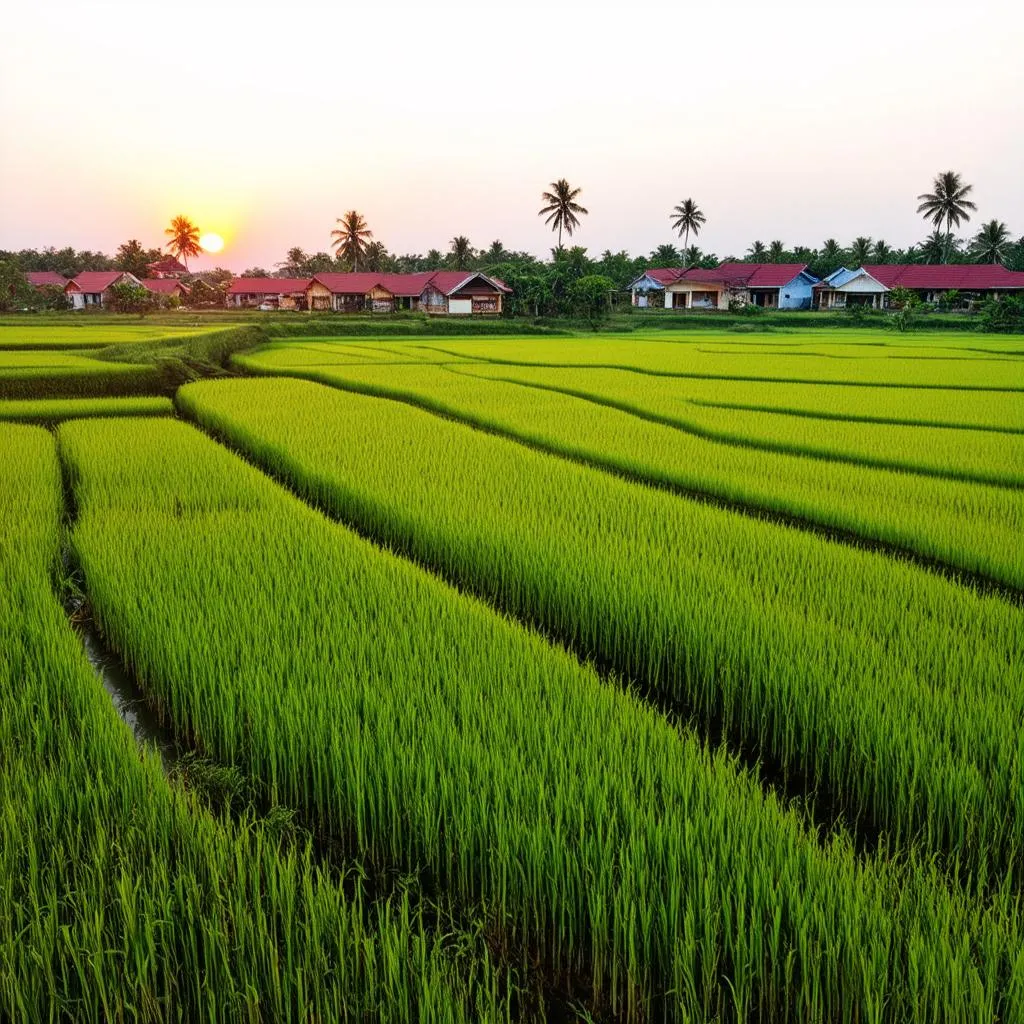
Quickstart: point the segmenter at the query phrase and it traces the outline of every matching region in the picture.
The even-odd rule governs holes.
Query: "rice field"
[[[1016,338],[864,332],[649,332],[569,337],[301,336],[289,336],[255,327],[173,349],[189,374],[215,364],[216,379],[176,386],[160,373],[157,325],[91,325],[122,364],[91,358],[87,347],[21,348],[0,338],[0,1020],[224,1021],[765,1022],[1024,1024],[1024,348]],[[134,719],[98,668],[94,648],[119,665],[146,717]],[[75,390],[95,373],[103,389]]]

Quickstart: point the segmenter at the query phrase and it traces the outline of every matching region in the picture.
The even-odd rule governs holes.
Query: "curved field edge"
[[[1022,823],[1017,775],[1018,741],[1012,725],[1021,696],[1008,685],[1014,664],[1023,664],[1021,612],[996,599],[984,598],[907,565],[648,490],[431,416],[405,405],[282,379],[191,386],[178,397],[184,410],[288,482],[302,495],[386,546],[394,548],[643,686],[685,704],[705,727],[712,725],[816,787],[825,784],[853,823],[870,821],[896,838],[951,855],[968,871],[993,872],[997,883],[1019,854]]]
[[[984,907],[944,888],[931,868],[914,862],[858,868],[848,847],[836,842],[824,849],[754,783],[569,658],[404,562],[328,522],[194,430],[174,422],[96,422],[65,425],[60,436],[82,510],[75,541],[107,631],[178,717],[228,758],[247,762],[267,785],[316,811],[336,830],[349,832],[364,850],[383,850],[399,862],[428,864],[446,890],[483,897],[557,965],[587,965],[599,1000],[629,1018],[643,1018],[652,997],[684,1012],[733,1020],[764,1013],[774,1019],[882,1020],[883,1009],[914,1019],[972,1020],[979,1009],[1009,1021],[1020,982],[1014,903],[1005,896]],[[189,651],[179,650],[169,624],[193,622]],[[296,649],[304,652],[302,674],[286,671]],[[251,579],[277,580],[279,585],[252,590]]]
[[[485,949],[469,964],[458,939],[430,935],[408,899],[372,907],[358,890],[315,867],[307,844],[289,841],[279,825],[214,818],[190,793],[164,777],[158,757],[138,747],[95,678],[55,596],[52,580],[61,570],[62,484],[52,435],[39,427],[0,424],[0,525],[6,542],[0,548],[0,805],[0,1015],[6,1020],[186,1020],[297,1019],[313,1013],[335,1021],[387,1009],[389,1018],[407,1022],[508,1021],[507,986],[489,966]]]
[[[756,518],[775,517],[780,523],[822,534],[841,543],[887,551],[981,589],[1001,593],[1017,603],[1024,593],[1024,550],[1015,540],[1024,526],[1024,505],[1013,491],[960,482],[913,478],[888,470],[857,466],[831,467],[826,462],[783,453],[748,454],[735,448],[744,461],[732,469],[715,456],[714,442],[696,439],[676,457],[671,454],[679,431],[607,407],[584,422],[575,397],[563,394],[564,416],[553,415],[553,409],[510,398],[490,408],[484,392],[467,397],[439,395],[435,389],[402,379],[398,367],[381,368],[381,378],[370,379],[371,368],[344,366],[321,368],[264,367],[257,357],[236,357],[237,364],[258,376],[302,379],[355,393],[398,401],[534,448],[690,498],[701,499]],[[506,383],[524,396],[558,392],[525,388],[515,381]],[[648,424],[638,432],[636,424]]]

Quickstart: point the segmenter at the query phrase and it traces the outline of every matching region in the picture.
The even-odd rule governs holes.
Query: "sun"
[[[200,237],[199,244],[204,251],[210,253],[216,253],[222,250],[224,246],[223,238],[219,235],[211,232],[207,232]]]

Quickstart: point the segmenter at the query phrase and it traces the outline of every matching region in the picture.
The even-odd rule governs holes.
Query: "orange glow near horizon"
[[[224,240],[219,234],[212,232],[205,232],[200,238],[199,243],[204,252],[212,254],[220,252],[224,247]]]

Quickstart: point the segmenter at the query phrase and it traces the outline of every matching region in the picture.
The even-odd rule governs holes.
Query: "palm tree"
[[[748,250],[747,257],[751,262],[766,262],[767,250],[763,242],[759,240],[756,240]]]
[[[921,194],[917,197],[921,203],[916,210],[937,228],[945,221],[947,243],[942,262],[948,262],[949,241],[953,224],[959,227],[961,221],[970,221],[969,211],[977,210],[976,204],[966,198],[973,189],[973,185],[965,184],[957,172],[947,171],[940,174],[933,180],[933,192]]]
[[[202,251],[199,241],[199,230],[187,216],[179,215],[172,219],[171,224],[164,232],[171,238],[166,245],[169,252],[184,263],[187,271],[187,258],[199,255]]]
[[[575,202],[581,192],[581,188],[573,188],[564,177],[550,184],[551,191],[542,192],[542,201],[547,204],[538,212],[539,216],[549,215],[545,223],[558,230],[558,249],[562,247],[562,233],[564,228],[566,234],[571,236],[580,223],[577,214],[588,215],[588,210]]]
[[[385,245],[378,241],[372,241],[365,246],[363,256],[364,264],[367,271],[376,272],[384,272],[391,269],[392,259]]]
[[[680,253],[672,244],[662,244],[652,251],[649,257],[652,267],[667,268],[675,267],[680,261]]]
[[[921,262],[928,264],[936,264],[945,262],[948,252],[948,236],[944,236],[937,227],[933,233],[920,245]]]
[[[972,241],[971,253],[977,262],[997,264],[1004,263],[1008,256],[1012,245],[1010,233],[1006,224],[994,219],[983,225],[978,233]]]
[[[689,198],[676,205],[670,215],[670,219],[674,217],[671,225],[684,239],[683,251],[684,259],[684,268],[688,265],[685,259],[686,252],[689,247],[688,240],[691,230],[696,237],[706,221],[706,217],[693,200]]]
[[[464,236],[457,236],[450,241],[449,260],[453,268],[459,270],[469,270],[469,264],[473,257],[474,250],[468,238]]]
[[[687,248],[682,254],[682,260],[684,268],[691,268],[699,266],[706,261],[716,265],[717,261],[713,255],[706,256],[695,244]]]
[[[481,254],[483,258],[488,265],[498,264],[507,260],[510,255],[500,240],[494,240],[487,250]]]
[[[870,237],[860,236],[854,240],[849,251],[852,264],[857,267],[861,266],[870,260],[872,248],[872,241]]]
[[[881,264],[889,263],[893,257],[893,249],[883,240],[880,239],[875,242],[873,250],[873,258],[876,263]]]
[[[770,243],[769,250],[768,262],[777,263],[782,263],[785,255],[785,248],[784,243],[780,240],[774,240]]]
[[[343,218],[337,218],[337,224],[341,226],[331,231],[332,246],[337,256],[347,261],[353,271],[358,271],[360,258],[364,255],[368,242],[373,236],[364,218],[355,210],[350,210],[344,214]]]

